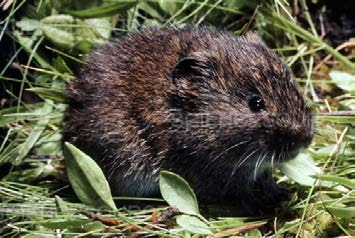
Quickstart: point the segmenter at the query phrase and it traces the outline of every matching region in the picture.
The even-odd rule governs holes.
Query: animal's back
[[[204,43],[206,34],[210,37],[220,36],[220,32],[205,29],[187,28],[182,30],[175,28],[165,28],[164,30],[158,29],[151,29],[128,35],[120,41],[109,43],[92,53],[81,70],[78,79],[67,88],[67,96],[69,106],[65,114],[65,126],[63,140],[71,142],[97,160],[104,169],[109,179],[121,185],[112,192],[117,194],[132,195],[152,195],[157,193],[156,181],[160,165],[154,166],[155,161],[164,159],[165,154],[170,148],[167,136],[161,129],[148,128],[152,122],[157,123],[161,127],[170,120],[170,108],[169,95],[173,89],[172,82],[167,80],[173,68],[184,54],[210,42]],[[156,148],[159,144],[166,147],[165,151]]]

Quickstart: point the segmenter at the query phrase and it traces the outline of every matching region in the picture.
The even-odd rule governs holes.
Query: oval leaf
[[[15,23],[17,27],[18,27],[23,31],[34,31],[38,28],[39,24],[39,22],[37,20],[24,18],[25,19],[20,20]]]
[[[280,169],[287,176],[300,184],[308,186],[313,186],[314,182],[315,184],[316,179],[311,176],[316,176],[321,173],[321,171],[319,167],[317,167],[312,158],[305,154],[301,153],[295,159],[291,160],[286,163],[281,164]],[[328,182],[321,182],[323,183],[317,185],[327,186],[331,186],[332,184]]]
[[[177,217],[177,224],[183,228],[184,229],[192,233],[197,234],[212,234],[212,233],[209,228],[208,225],[196,217],[188,215],[181,215]]]
[[[345,91],[354,92],[355,92],[355,75],[350,74],[346,72],[338,71],[334,70],[329,73],[329,74],[332,80],[337,86]]]
[[[106,179],[100,167],[90,157],[70,143],[65,142],[63,150],[64,154],[67,174],[70,182],[77,196],[83,203],[96,207],[101,208],[101,207],[108,208],[115,210],[116,208],[115,204],[112,198],[110,188]]]
[[[170,206],[175,207],[181,212],[186,214],[195,215],[199,215],[199,210],[197,200],[195,195],[192,189],[186,181],[181,177],[171,172],[167,171],[160,171],[160,177],[159,181],[160,191],[164,199]]]
[[[72,16],[68,15],[54,15],[42,19],[40,23],[41,28],[43,32],[47,39],[48,39],[55,44],[61,47],[68,48],[68,49],[72,48],[75,44],[75,39],[72,26],[75,22],[75,20]]]

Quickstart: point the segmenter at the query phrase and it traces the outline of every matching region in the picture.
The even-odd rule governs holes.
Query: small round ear
[[[207,58],[200,55],[200,54],[196,53],[196,54],[182,58],[176,65],[172,71],[172,78],[175,80],[181,78],[190,78],[200,80],[198,79],[206,78],[211,76],[211,68]]]

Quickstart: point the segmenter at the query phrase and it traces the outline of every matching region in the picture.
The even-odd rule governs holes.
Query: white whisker
[[[259,162],[262,157],[262,153],[259,154],[261,155],[259,155],[254,167],[254,182],[256,179],[257,170],[258,164]]]
[[[215,157],[205,166],[201,172],[201,176],[205,170],[214,162],[222,156],[227,152],[235,148],[248,142],[249,141],[242,141],[242,142],[235,144],[229,147]]]
[[[255,167],[254,178],[254,182],[256,180],[257,170],[258,170],[265,159],[268,153],[269,152],[265,153],[263,157],[261,159],[259,164],[257,163]]]
[[[271,169],[273,172],[274,168],[274,163],[275,153],[274,151],[271,159]]]
[[[230,177],[231,178],[233,177],[235,172],[245,163],[245,161],[258,151],[260,150],[257,150],[259,149],[255,150],[252,152],[242,160],[234,166],[233,170]]]

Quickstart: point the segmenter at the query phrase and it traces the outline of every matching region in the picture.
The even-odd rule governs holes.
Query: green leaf
[[[14,31],[13,34],[17,41],[29,54],[33,54],[33,56],[36,60],[43,68],[52,69],[54,68],[48,63],[46,58],[38,52],[33,52],[33,46],[40,36],[42,40],[42,31],[39,29],[37,29],[32,35],[31,37],[28,37],[24,35],[19,31]]]
[[[354,92],[355,92],[355,75],[350,74],[345,72],[333,70],[329,74],[332,80],[337,86],[345,91]]]
[[[326,122],[333,122],[339,124],[348,124],[355,123],[355,117],[353,116],[325,116],[319,115],[321,116],[317,116],[317,120],[320,120]]]
[[[79,17],[84,18],[89,18],[102,17],[111,16],[118,13],[126,11],[132,7],[136,5],[136,1],[127,0],[125,1],[116,2],[114,3],[105,5],[88,9],[83,10],[69,11],[69,14]]]
[[[260,238],[264,237],[260,231],[259,229],[254,229],[252,230],[251,230],[247,232],[246,231],[245,237]]]
[[[62,47],[66,49],[70,49],[74,48],[80,50],[84,52],[88,52],[92,47],[97,46],[104,43],[110,35],[112,28],[111,24],[110,19],[106,18],[94,19],[86,19],[85,21],[78,19],[76,19],[69,15],[65,15],[55,15],[47,17],[41,20],[41,28],[43,32],[47,39],[48,39],[56,45]]]
[[[317,167],[312,158],[307,155],[303,153],[300,153],[296,158],[280,165],[280,170],[287,176],[300,184],[307,186],[313,186],[316,180],[311,176],[317,176],[321,171],[319,167]],[[331,183],[323,182],[319,185],[326,186],[331,186]]]
[[[113,200],[110,189],[109,185],[100,167],[90,157],[68,142],[65,142],[63,151],[64,153],[67,174],[70,182],[76,194],[81,201],[85,204],[93,206],[99,208],[103,207],[105,208],[109,208],[113,210],[117,209]]]
[[[74,47],[75,43],[75,39],[72,26],[75,22],[74,18],[72,16],[68,15],[53,15],[42,19],[40,22],[41,30],[42,28],[43,33],[46,37],[48,39],[55,44],[61,47],[67,48],[71,49],[70,48]]]
[[[24,19],[21,20],[16,22],[16,27],[20,28],[23,31],[35,31],[39,26],[39,22],[37,20],[24,18]]]
[[[338,217],[349,218],[354,218],[355,216],[355,207],[327,207],[328,211],[333,215]]]
[[[63,91],[58,89],[52,88],[35,87],[31,87],[33,88],[29,88],[25,90],[35,93],[41,97],[45,99],[49,99],[55,101],[53,102],[61,103],[65,103],[65,95]]]
[[[221,220],[217,220],[213,222],[213,227],[217,227],[232,228],[244,225],[245,224],[245,220],[248,220],[244,217],[232,217],[234,218],[230,218]]]
[[[157,22],[161,21],[164,21],[164,19],[161,15],[159,11],[150,4],[146,2],[140,2],[139,5],[139,9],[142,10],[151,16],[154,19],[145,19],[146,22],[148,20]],[[144,24],[145,25],[146,25],[145,21]]]
[[[195,195],[192,189],[186,181],[181,177],[171,172],[167,171],[160,171],[160,177],[159,181],[160,191],[164,199],[170,206],[175,207],[181,212],[186,214],[195,215],[199,215],[199,210],[197,200]]]
[[[64,214],[68,212],[69,212],[69,208],[68,207],[65,203],[62,198],[57,195],[55,195],[55,201],[56,207],[58,212]]]
[[[160,8],[165,12],[172,16],[177,10],[178,9],[178,5],[176,4],[179,4],[175,1],[167,0],[160,0],[159,3]]]
[[[44,155],[48,155],[48,156],[59,153],[62,149],[61,142],[62,138],[61,134],[59,130],[56,131],[42,136],[41,137],[36,143],[35,146],[36,146],[35,151],[36,154]]]
[[[347,99],[349,100],[344,100],[340,101],[341,106],[344,108],[346,109],[344,110],[350,110],[355,111],[355,99]]]
[[[52,59],[52,63],[53,65],[58,71],[59,72],[63,74],[69,74],[69,76],[73,76],[74,74],[70,68],[65,60],[60,56],[57,57]],[[51,50],[52,50],[60,54],[62,54],[67,57],[73,60],[77,61],[78,60],[57,50],[51,48]],[[42,77],[44,78],[43,75]]]
[[[207,224],[198,218],[194,216],[186,215],[179,215],[176,220],[178,225],[182,227],[184,229],[192,233],[197,234],[203,234],[207,235],[208,234],[212,234]]]
[[[98,19],[93,19],[77,20],[77,26],[75,30],[75,38],[76,48],[80,50],[85,52],[89,52],[91,48],[104,44],[108,39],[110,35],[112,26],[108,18],[102,18]]]
[[[55,219],[50,219],[43,221],[38,221],[37,224],[41,225],[47,228],[54,229],[65,229],[69,226],[82,226],[91,222],[93,222],[87,219],[73,218],[53,218]]]
[[[23,238],[56,238],[59,236],[47,234],[44,235],[40,234],[27,234],[20,237]]]
[[[1,109],[0,110],[0,127],[6,126],[8,124],[19,121],[19,120],[23,120],[28,119],[24,116],[19,116],[16,112],[22,113],[23,112],[27,112],[29,113],[34,112],[39,110],[43,107],[44,103],[42,102],[40,103],[34,103],[30,105],[23,106],[17,107],[17,106]]]
[[[335,182],[348,187],[354,189],[355,189],[355,180],[352,179],[348,179],[344,177],[335,176],[331,175],[320,175],[316,176],[321,180],[324,181],[328,181]]]
[[[111,25],[110,18],[93,18],[89,19],[85,19],[84,21],[96,34],[97,35],[104,39],[109,39],[111,34],[111,31],[113,26]]]
[[[85,224],[80,227],[82,230],[87,232],[92,231],[97,231],[104,230],[105,228],[104,224],[99,221],[92,221],[92,222]]]
[[[33,147],[38,140],[42,133],[45,129],[47,126],[49,121],[49,117],[47,115],[52,112],[52,104],[48,103],[45,103],[41,109],[39,113],[43,113],[45,116],[39,120],[38,121],[37,123],[33,128],[30,134],[27,138],[25,142],[21,145],[17,159],[20,160],[24,158]]]
[[[25,183],[31,183],[37,180],[37,181],[41,178],[45,177],[49,173],[46,173],[46,167],[44,163],[38,163],[32,163],[28,165],[32,167],[31,168],[25,169],[16,170],[8,174],[4,179],[6,181],[16,182]]]
[[[340,147],[337,150],[342,154],[345,155],[351,155],[351,150],[350,152],[347,148],[347,143],[341,143],[338,145],[334,145],[336,144],[329,145],[322,147],[314,152],[319,156],[326,158],[326,157],[330,156],[330,155],[334,149],[336,149],[335,147]]]

